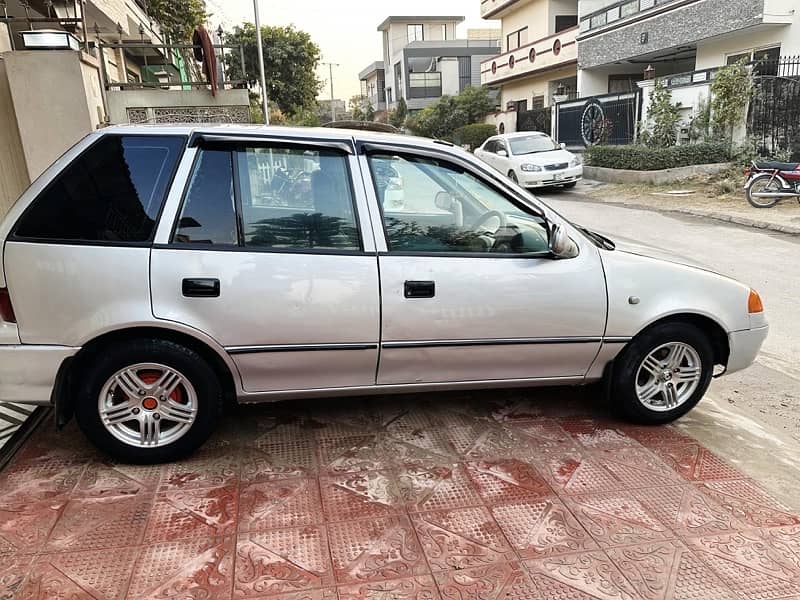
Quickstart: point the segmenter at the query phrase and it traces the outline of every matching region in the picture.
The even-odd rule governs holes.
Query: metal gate
[[[551,112],[551,106],[543,108],[517,112],[517,131],[536,131],[543,132],[550,135],[552,127]]]
[[[789,152],[792,161],[800,161],[800,57],[784,57],[774,60],[753,63],[754,89],[748,113],[748,135],[756,140],[759,155],[772,157]]]
[[[556,105],[556,140],[571,146],[587,146],[599,144],[621,145],[633,143],[635,137],[636,127],[641,107],[641,89],[634,92],[596,96],[563,102]]]

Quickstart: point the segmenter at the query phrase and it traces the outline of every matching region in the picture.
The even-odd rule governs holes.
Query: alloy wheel
[[[102,388],[98,400],[98,410],[101,421],[107,430],[117,439],[128,445],[143,448],[160,447],[174,442],[184,436],[191,428],[197,416],[197,394],[190,381],[176,369],[157,363],[140,363],[123,368],[110,377]]]
[[[698,352],[691,346],[682,342],[670,342],[657,347],[648,354],[640,364],[636,377],[636,394],[640,402],[649,409],[658,412],[665,412],[675,409],[689,400],[702,380],[702,363]]]

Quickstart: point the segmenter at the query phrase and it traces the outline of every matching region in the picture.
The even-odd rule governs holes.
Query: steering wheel
[[[479,231],[481,227],[490,219],[495,218],[499,220],[499,226],[494,231],[507,227],[507,219],[505,213],[495,210],[490,210],[478,218],[476,222],[472,226],[473,231]]]

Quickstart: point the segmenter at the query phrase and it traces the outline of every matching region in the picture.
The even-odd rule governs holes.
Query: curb
[[[776,224],[764,221],[702,209],[683,208],[679,207],[671,208],[663,208],[640,204],[615,201],[609,201],[590,197],[584,194],[588,201],[597,203],[612,204],[643,210],[666,213],[674,213],[706,218],[712,219],[724,222],[791,235],[800,235],[800,227],[796,226]]]

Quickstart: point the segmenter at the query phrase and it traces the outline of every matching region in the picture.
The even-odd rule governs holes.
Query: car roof
[[[444,141],[393,133],[383,133],[361,130],[319,127],[315,128],[237,124],[207,124],[199,125],[187,124],[183,125],[161,124],[141,124],[139,125],[114,125],[98,130],[102,134],[138,134],[161,135],[183,135],[190,136],[194,134],[234,135],[257,136],[255,135],[306,138],[336,141],[351,140],[381,144],[401,144],[441,150],[443,144],[465,152],[459,147]]]
[[[536,136],[549,136],[545,133],[540,131],[526,131],[522,132],[516,132],[496,135],[493,139],[513,139],[525,137]]]

